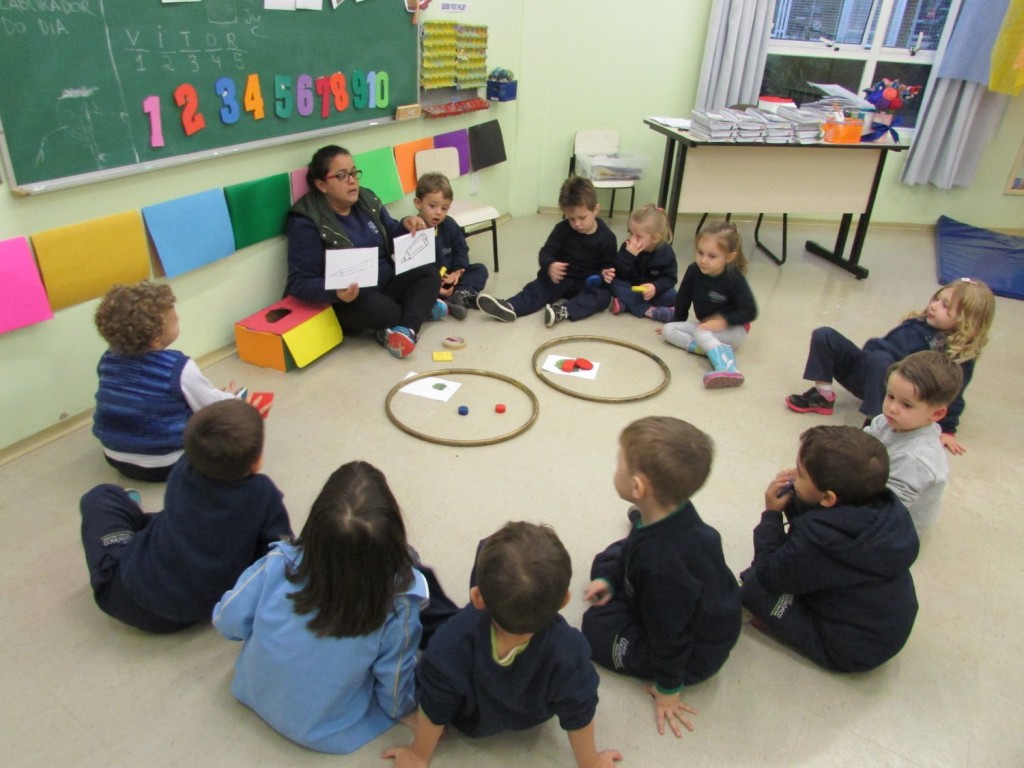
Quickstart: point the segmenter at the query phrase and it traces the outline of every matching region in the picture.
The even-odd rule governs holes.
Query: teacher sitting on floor
[[[447,314],[447,306],[437,299],[441,278],[435,265],[429,264],[396,275],[392,255],[392,238],[427,228],[419,216],[407,216],[399,222],[393,219],[373,192],[359,186],[360,171],[355,168],[353,157],[345,148],[332,145],[321,148],[314,155],[307,169],[308,193],[298,200],[289,211],[286,229],[288,240],[288,260],[287,295],[312,304],[331,304],[343,329],[350,334],[361,329],[374,331],[378,342],[397,358],[404,358],[414,350],[421,324],[428,318],[441,319]],[[326,250],[375,247],[378,251],[377,286],[362,288],[355,282],[342,290],[325,289]]]

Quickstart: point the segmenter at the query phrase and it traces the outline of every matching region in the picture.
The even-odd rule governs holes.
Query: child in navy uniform
[[[443,624],[432,638],[416,669],[420,713],[412,746],[387,749],[382,756],[395,759],[396,768],[428,766],[444,727],[449,724],[474,739],[503,732],[529,729],[557,716],[569,739],[579,768],[609,768],[622,757],[616,750],[598,752],[595,746],[594,726],[599,678],[589,660],[590,650],[585,638],[558,614],[568,601],[572,565],[568,554],[552,528],[517,521],[509,523],[482,543],[477,556],[474,585],[470,589],[471,604]]]
[[[475,307],[476,295],[483,290],[489,275],[486,265],[469,262],[469,249],[461,226],[447,214],[453,200],[453,190],[447,177],[439,173],[426,173],[417,182],[414,203],[421,219],[430,227],[435,228],[436,262],[441,273],[440,298],[446,302],[451,316],[458,320],[466,319],[468,307]]]
[[[628,312],[637,317],[646,317],[659,322],[668,322],[674,318],[675,285],[678,279],[677,258],[671,246],[672,234],[665,211],[647,203],[633,211],[629,220],[629,237],[622,245],[615,259],[615,275],[610,285],[613,296],[611,310],[613,314]]]
[[[503,323],[544,309],[544,324],[549,327],[564,320],[581,320],[607,308],[611,300],[610,283],[614,276],[614,261],[617,248],[615,236],[606,224],[597,217],[600,209],[595,188],[590,180],[574,176],[563,182],[559,197],[559,206],[565,218],[554,227],[539,254],[540,268],[535,279],[507,301],[482,293],[477,296],[477,307]]]
[[[184,431],[185,456],[177,462],[168,480],[163,513],[145,514],[120,486],[99,485],[81,497],[82,539],[95,601],[105,613],[145,632],[168,633],[210,619],[212,609],[245,568],[265,554],[272,543],[292,534],[281,492],[267,476],[260,474],[265,426],[258,410],[243,401],[234,399],[204,407],[190,419]]]
[[[833,379],[862,400],[859,410],[870,420],[881,412],[889,366],[912,353],[929,349],[943,351],[962,368],[963,386],[940,422],[942,443],[951,453],[962,454],[965,450],[956,437],[959,418],[965,408],[963,393],[971,380],[976,362],[987,342],[995,310],[994,295],[985,283],[969,278],[960,278],[944,285],[932,295],[925,310],[913,313],[883,337],[870,339],[860,348],[832,327],[821,327],[813,331],[803,378],[813,381],[813,386],[801,394],[790,395],[785,400],[787,407],[794,412],[832,415],[836,397],[833,386]]]
[[[730,222],[719,221],[707,224],[695,238],[695,259],[686,270],[676,296],[673,320],[665,325],[661,331],[664,340],[693,354],[706,356],[714,368],[702,377],[706,388],[736,387],[744,383],[744,377],[737,369],[734,354],[747,337],[751,324],[757,315],[756,301],[746,279],[747,263],[742,246],[742,240],[735,225]],[[696,319],[688,320],[691,304]]]
[[[663,734],[666,721],[677,737],[682,736],[680,724],[693,731],[688,715],[697,712],[679,699],[685,686],[701,682],[720,670],[740,634],[741,612],[738,589],[734,575],[726,564],[718,531],[702,521],[690,499],[704,483],[711,469],[713,446],[709,437],[688,423],[671,417],[646,417],[626,426],[621,435],[614,484],[620,498],[635,505],[630,511],[632,528],[627,538],[612,545],[595,558],[585,596],[595,604],[584,613],[582,629],[593,649],[593,660],[608,669],[655,681],[647,690],[654,699],[658,732]]]
[[[919,607],[910,568],[918,554],[919,540],[907,509],[886,486],[889,465],[885,445],[858,428],[818,426],[803,432],[795,469],[781,471],[767,488],[760,522],[754,530],[754,556],[752,565],[741,574],[741,599],[753,616],[750,623],[788,644],[820,666],[833,671],[850,672],[872,670],[895,656],[907,642]]]

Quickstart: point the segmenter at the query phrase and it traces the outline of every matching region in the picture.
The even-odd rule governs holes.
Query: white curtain
[[[695,107],[712,110],[739,103],[757,103],[767,55],[767,49],[776,1],[770,0],[715,0],[711,10],[697,97]]]
[[[942,189],[949,189],[955,186],[970,186],[985,144],[998,128],[1009,100],[1008,96],[988,91],[987,86],[991,53],[1010,0],[964,0],[947,47],[938,52],[928,85],[925,102],[918,118],[916,134],[900,176],[901,182],[908,185],[931,184]]]

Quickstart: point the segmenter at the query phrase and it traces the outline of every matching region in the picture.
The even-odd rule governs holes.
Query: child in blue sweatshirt
[[[416,710],[413,668],[421,633],[421,608],[430,594],[425,576],[414,565],[399,507],[382,473],[366,462],[352,461],[335,470],[316,500],[299,538],[276,544],[270,553],[246,570],[213,610],[213,624],[226,638],[243,642],[231,688],[234,695],[280,733],[311,750],[348,755]]]

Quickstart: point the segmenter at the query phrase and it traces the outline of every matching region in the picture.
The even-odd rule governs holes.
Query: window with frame
[[[947,20],[955,20],[961,0],[777,0],[760,94],[791,98],[799,104],[820,99],[823,95],[809,86],[808,82],[837,84],[861,95],[874,84],[886,78],[897,79],[904,85],[923,87],[916,98],[905,103],[898,113],[902,126],[915,127],[932,66],[946,30]]]

